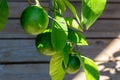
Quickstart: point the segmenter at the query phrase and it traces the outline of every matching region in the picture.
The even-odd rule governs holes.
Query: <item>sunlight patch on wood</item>
[[[115,60],[114,55],[116,53],[120,51],[120,39],[114,39],[104,50],[100,52],[96,58],[93,60],[98,61],[114,61]]]
[[[100,80],[110,80],[111,78],[112,77],[113,77],[118,74],[118,71],[120,71],[120,55],[118,54],[120,51],[120,39],[116,38],[118,39],[114,39],[110,42],[112,43],[110,43],[106,46],[107,47],[103,49],[94,59],[96,63],[98,66],[100,73]],[[84,72],[82,71],[74,77],[73,80],[86,80],[85,77]],[[118,36],[119,38],[120,36],[120,35]]]

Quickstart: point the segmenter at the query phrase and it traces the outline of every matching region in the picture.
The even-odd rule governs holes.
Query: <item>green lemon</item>
[[[48,15],[46,11],[41,7],[33,5],[29,6],[23,11],[23,12],[21,16],[20,21],[21,25],[25,32],[31,35],[37,35],[41,33],[47,28],[49,21]]]
[[[50,56],[55,54],[55,50],[53,48],[51,41],[51,32],[45,32],[40,34],[36,37],[35,44],[37,49],[39,53],[43,54],[44,55]]]
[[[80,61],[78,57],[74,54],[70,54],[69,57],[69,59],[67,67],[65,69],[65,65],[63,63],[63,69],[69,74],[74,74],[78,72],[80,68]]]

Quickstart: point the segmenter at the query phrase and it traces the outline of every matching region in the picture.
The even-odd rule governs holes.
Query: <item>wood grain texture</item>
[[[49,71],[49,65],[47,64],[26,64],[28,65],[24,64],[19,64],[21,65],[0,65],[0,69],[1,73],[0,74],[1,80],[9,80],[7,79],[12,80],[50,80]],[[66,75],[65,78],[65,80],[70,80],[76,75]]]
[[[35,36],[28,35],[27,32],[26,34],[20,24],[20,20],[18,19],[9,19],[5,27],[1,33],[0,31],[1,38],[34,38]]]
[[[87,38],[92,38],[90,37],[95,38],[111,38],[120,37],[120,26],[119,26],[120,24],[120,20],[97,20],[91,27],[88,31],[83,32]],[[31,38],[35,38],[35,36],[28,35],[28,34],[24,32],[20,24],[20,20],[18,19],[9,19],[5,27],[1,33],[0,31],[0,39],[3,38],[25,38],[27,39]]]
[[[0,65],[0,69],[1,73],[0,74],[1,80],[9,80],[7,79],[12,80],[50,80],[49,73],[48,74],[49,69],[48,65],[44,64],[28,64],[26,65]]]
[[[25,2],[25,0],[7,0],[10,2]],[[106,0],[109,2],[120,2],[119,0]],[[70,0],[68,1],[73,1],[73,2],[77,1],[78,2],[82,0]],[[47,2],[51,0],[41,0],[39,0],[43,2],[44,1],[46,2],[47,1]],[[35,0],[30,0],[33,1]]]
[[[10,11],[9,12],[9,17],[12,18],[20,18],[21,15],[24,9],[29,6],[28,3],[24,2],[18,2],[20,3],[16,2],[10,2],[8,3]],[[47,2],[43,2],[42,1],[41,6],[48,6],[49,3]]]
[[[120,5],[119,7],[120,4],[119,3],[111,4],[108,3],[106,6],[105,10],[101,17],[99,18],[115,18],[119,19],[120,17],[119,12],[120,14]],[[17,3],[19,2],[9,2],[10,12],[9,18],[20,18],[20,16],[22,12],[28,5],[28,3],[22,2]],[[79,2],[72,2],[72,3],[76,8],[79,14],[80,14],[81,3]],[[74,17],[68,9],[64,14],[64,16],[67,16],[65,17],[69,16]],[[41,2],[41,5],[44,6],[48,6],[48,2]]]
[[[100,17],[100,18],[104,18],[102,19],[106,18],[110,19],[108,18],[114,18],[112,19],[116,18],[119,19],[120,17],[119,12],[120,14],[119,8],[120,10],[120,4],[118,3],[113,3],[115,4],[109,3],[107,3],[104,11]],[[81,14],[81,3],[77,2],[72,2],[72,3],[75,7],[79,15]],[[64,16],[69,16],[74,17],[68,9],[67,10],[64,14]]]
[[[1,80],[9,80],[7,79],[12,80],[50,80],[49,71],[49,65],[47,64],[20,64],[18,65],[0,65],[0,72],[1,70],[0,76]],[[118,68],[117,68],[119,61],[117,62],[106,62],[108,63],[100,62],[96,62],[96,63],[98,66],[100,73],[100,80],[119,80],[119,74],[120,74],[118,70],[120,69]],[[65,75],[65,79],[63,80],[85,80],[82,68],[79,72],[74,75]]]
[[[21,62],[28,61],[32,62],[35,61],[44,61],[42,62],[46,61],[49,61],[49,57],[43,56],[38,53],[35,47],[34,40],[0,40],[0,62],[19,62],[23,61]]]
[[[0,61],[3,62],[36,62],[34,61],[38,62],[36,61],[40,62],[38,61],[43,62],[41,61],[45,62],[47,61],[49,62],[50,57],[48,57],[38,54],[38,53],[35,47],[34,43],[34,39],[32,40],[22,40],[18,39],[16,40],[0,40],[0,45],[1,43],[0,50]],[[87,39],[88,41],[89,46],[78,46],[74,49],[76,50],[82,54],[90,58],[94,59],[99,55],[100,55],[101,52],[106,49],[107,46],[113,42],[114,42],[113,39]],[[113,47],[113,48],[117,46],[118,45],[115,45],[111,47]],[[114,39],[118,41],[120,40],[120,39]],[[108,52],[110,52],[109,49]],[[118,49],[120,48],[119,46]],[[117,57],[120,55],[116,56]],[[116,44],[118,44],[117,42]],[[97,61],[99,61],[98,59]]]

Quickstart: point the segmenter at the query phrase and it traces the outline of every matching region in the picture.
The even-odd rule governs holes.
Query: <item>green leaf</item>
[[[98,68],[94,61],[84,56],[78,55],[82,64],[82,66],[84,70],[86,76],[86,80],[99,80],[100,75],[98,69]]]
[[[80,31],[83,31],[80,27],[79,23],[76,21],[76,19],[69,17],[70,18],[65,18],[67,25],[71,27]]]
[[[9,10],[7,2],[7,0],[0,0],[0,31],[3,29],[8,19]]]
[[[59,11],[59,13],[63,14],[62,13],[66,10],[66,7],[63,1],[64,0],[52,0],[53,5],[53,9],[55,9]]]
[[[86,25],[86,27],[87,31],[90,27],[97,19],[102,13],[106,5],[106,0],[82,0],[82,9],[81,14],[82,18],[81,21],[82,19],[82,24],[85,25]]]
[[[85,36],[80,33],[71,29],[68,29],[68,38],[69,40],[77,45],[88,45],[86,38],[84,37]]]
[[[57,6],[56,0],[52,0],[52,6],[54,10],[57,10],[58,8],[58,4]]]
[[[66,68],[69,60],[69,56],[70,48],[70,43],[66,43],[66,45],[63,50],[62,55],[63,53],[63,59],[65,67]]]
[[[65,72],[62,67],[62,63],[63,59],[61,55],[59,53],[55,55],[51,58],[50,63],[50,75],[52,80],[63,80],[65,73]]]
[[[84,30],[82,28],[80,19],[77,12],[75,8],[68,0],[64,0],[65,3],[71,11],[77,20],[78,24],[79,23],[81,30]]]
[[[62,14],[66,9],[66,7],[63,1],[64,0],[56,0],[57,3],[59,8],[59,12]]]
[[[68,37],[68,30],[67,25],[64,18],[61,16],[57,14],[55,17],[55,19],[52,24],[52,31],[51,35],[52,43],[54,49],[59,52],[60,51],[61,52],[65,46],[66,45],[66,41]]]

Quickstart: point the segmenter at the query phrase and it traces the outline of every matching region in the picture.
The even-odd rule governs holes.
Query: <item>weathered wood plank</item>
[[[115,61],[120,60],[120,58],[119,60],[120,55],[118,54],[120,50],[120,39],[110,39],[112,40],[108,39],[107,40],[105,39],[91,39],[89,40],[88,41],[89,45],[84,47],[78,47],[76,48],[77,50],[78,51],[82,54],[95,60],[96,61],[102,61],[100,62],[104,61],[102,62],[111,61]]]
[[[9,80],[7,79],[12,80],[50,80],[49,71],[49,65],[47,64],[21,64],[19,65],[0,65],[0,72],[1,70],[0,76],[1,80]],[[65,80],[71,80],[72,79],[74,75],[66,75],[65,78]]]
[[[49,71],[49,65],[47,64],[20,64],[18,65],[0,65],[0,73],[1,71],[0,76],[1,80],[9,80],[7,79],[12,80],[50,80]],[[100,80],[119,80],[119,74],[120,76],[119,70],[119,66],[117,65],[120,65],[119,63],[120,63],[119,61],[115,62],[96,62],[96,63],[98,66],[100,73]],[[65,80],[85,80],[85,77],[83,73],[83,71],[81,68],[80,72],[79,72],[76,74],[72,75],[68,75],[68,73],[65,77]]]
[[[9,80],[7,79],[12,80],[50,80],[49,74],[48,70],[49,72],[48,68],[49,69],[48,65],[44,64],[26,64],[28,65],[24,64],[25,65],[20,64],[22,65],[0,65],[0,69],[1,73],[0,74],[1,80]]]
[[[41,61],[45,62],[43,61],[49,61],[50,57],[48,57],[38,54],[37,50],[36,49],[34,44],[34,40],[21,40],[17,39],[19,40],[0,40],[0,61],[3,62],[28,62]],[[112,56],[114,56],[113,53],[116,55],[115,53],[117,53],[116,51],[114,52],[113,50],[111,51],[112,48],[118,49],[119,52],[120,48],[118,45],[119,45],[118,43],[120,40],[120,39],[114,39],[116,40],[110,39],[87,39],[89,44],[90,45],[86,46],[76,47],[75,49],[82,54],[93,59],[96,59],[94,58],[99,57],[100,54],[112,53]],[[108,56],[105,55],[107,58],[101,60],[101,58],[98,58],[97,61],[106,61],[106,59],[110,56],[106,55]],[[117,41],[114,45],[109,48],[111,49],[106,48],[109,47],[107,46],[114,42]],[[117,58],[120,56],[118,55],[116,56],[114,57]],[[103,51],[106,50],[106,52]]]
[[[120,38],[120,32],[84,32],[84,35],[89,38],[106,38],[104,39],[111,38]]]
[[[25,0],[7,0],[10,2],[25,2]],[[120,2],[119,0],[106,0],[109,2]],[[82,0],[68,0],[71,1],[78,1],[78,2]],[[43,2],[44,1],[51,1],[49,0],[39,0]],[[30,0],[33,1],[35,0]]]
[[[1,38],[32,38],[36,36],[31,36],[25,33],[20,24],[20,20],[18,19],[12,19],[14,20],[11,19],[9,20],[8,21],[4,29],[2,29],[4,30],[0,32]]]
[[[22,2],[17,3],[19,2],[9,2],[10,12],[10,13],[9,17],[12,18],[19,18],[22,12],[28,5],[28,3]],[[116,4],[107,4],[107,5],[103,14],[101,17],[102,18],[120,18],[120,14],[119,16],[120,12],[120,4],[114,3]],[[77,2],[73,2],[73,6],[74,4],[76,8],[79,14],[80,14],[80,11],[81,3]],[[64,15],[65,16],[72,16],[73,18],[73,16],[69,10],[67,10]],[[49,3],[45,2],[40,3],[44,6],[48,6],[48,4]]]
[[[120,18],[120,14],[119,16],[120,12],[119,10],[120,8],[120,4],[107,4],[103,13],[100,17],[101,18]],[[74,7],[75,6],[78,13],[78,14],[82,14],[79,12],[81,12],[80,7],[81,9],[81,4],[79,3],[73,3]],[[73,18],[73,16],[69,10],[67,8],[67,10],[64,14],[64,16],[72,16]]]
[[[98,38],[101,37],[105,38],[108,37],[106,38],[120,37],[119,35],[120,33],[119,29],[120,30],[119,24],[120,26],[120,20],[97,20],[91,27],[89,30],[84,32],[85,36],[90,38],[90,37],[94,38]],[[7,23],[5,28],[4,28],[2,32],[0,32],[0,38],[33,38],[36,36],[31,36],[24,32],[20,24],[20,23],[19,19],[12,19],[14,20],[10,19],[9,19]]]
[[[120,28],[119,24],[120,26],[120,20],[97,20],[91,27],[87,32],[119,32]]]
[[[28,3],[22,2],[17,3],[19,2],[9,2],[8,4],[10,9],[9,14],[10,18],[18,18],[22,15],[21,14],[23,11],[28,5]],[[43,2],[42,1],[41,6],[48,6],[48,3],[47,2]]]
[[[11,61],[15,62],[19,61],[17,62],[26,61],[49,61],[49,57],[43,56],[39,54],[38,53],[35,47],[35,43],[34,40],[0,40],[0,62],[6,61],[7,62],[11,62]]]

